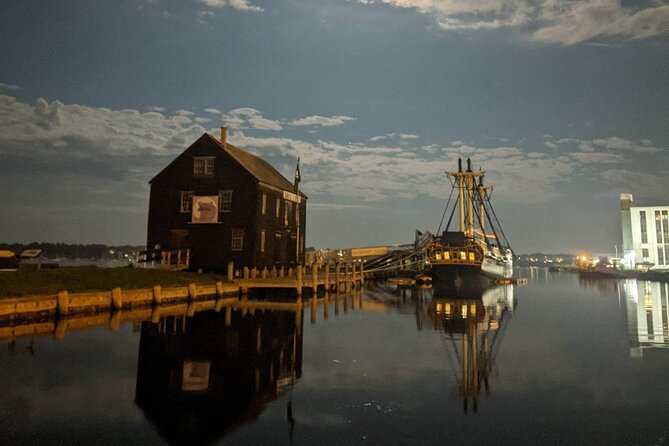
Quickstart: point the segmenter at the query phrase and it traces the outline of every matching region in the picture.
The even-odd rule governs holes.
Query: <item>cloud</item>
[[[14,84],[0,83],[0,90],[8,90],[13,91],[22,90],[22,87],[18,85]]]
[[[377,141],[393,138],[398,138],[404,140],[418,139],[419,135],[400,133],[389,133],[385,135],[373,136],[375,137],[368,138],[368,141],[376,142]]]
[[[570,146],[575,146],[579,151],[589,153],[606,151],[609,152],[625,152],[647,154],[652,154],[664,151],[664,149],[655,146],[651,140],[644,139],[640,142],[635,142],[629,139],[616,136],[612,136],[607,138],[601,138],[589,140],[584,140],[573,138],[563,138],[552,141],[545,141],[544,145],[553,149],[557,149],[561,147],[566,149]]]
[[[202,3],[209,7],[216,8],[230,7],[242,11],[261,12],[265,10],[261,7],[249,4],[248,0],[200,0],[200,3]]]
[[[426,146],[425,150],[402,146],[367,146],[361,143],[345,145],[330,141],[307,142],[288,138],[271,138],[253,137],[235,131],[229,138],[235,144],[285,166],[284,173],[289,174],[294,159],[300,155],[302,161],[303,189],[320,200],[343,199],[356,200],[363,203],[386,202],[397,198],[410,199],[421,196],[442,199],[451,187],[443,172],[456,169],[458,156],[471,157],[476,169],[481,166],[492,173],[496,189],[508,194],[508,199],[526,203],[546,200],[559,195],[559,183],[568,182],[575,168],[571,159],[557,159],[550,155],[538,152],[528,152],[516,147],[476,147],[463,144],[457,147]],[[517,187],[520,183],[531,187]]]
[[[666,191],[669,190],[669,170],[651,173],[646,171],[641,172],[621,169],[612,169],[601,172],[600,176],[616,193],[621,192],[634,192],[635,201],[645,202],[649,205],[662,205],[666,204]]]
[[[215,108],[208,108],[204,109],[205,112],[211,114],[220,114],[224,113],[220,110]]]
[[[69,169],[85,174],[88,169],[91,176],[99,175],[107,171],[117,171],[133,172],[136,166],[124,167],[111,160],[120,157],[143,158],[147,156],[167,157],[178,153],[203,133],[204,128],[185,115],[168,117],[158,112],[150,111],[142,113],[136,110],[113,110],[106,108],[97,108],[74,104],[65,104],[56,100],[49,103],[41,98],[32,105],[21,102],[12,97],[0,95],[0,149],[15,162],[19,159],[31,160],[43,169],[69,164]],[[31,164],[27,162],[27,169],[32,171]]]
[[[365,5],[384,4],[400,8],[415,9],[420,12],[434,17],[440,28],[450,31],[475,30],[491,30],[505,28],[514,28],[525,32],[529,39],[536,42],[569,45],[588,41],[599,38],[608,38],[613,37],[632,40],[663,36],[669,31],[669,5],[659,2],[652,2],[649,6],[633,8],[623,6],[619,0],[586,0],[582,1],[560,0],[492,0],[480,1],[458,0],[359,0],[357,2]]]
[[[21,241],[44,240],[92,243],[144,243],[145,237],[148,181],[201,135],[206,130],[187,116],[166,116],[157,111],[117,110],[39,99],[33,104],[24,103],[12,97],[0,95],[0,207],[5,210],[0,215],[0,224],[5,238]],[[36,221],[49,223],[36,225]]]
[[[327,117],[315,115],[294,120],[289,124],[295,126],[320,126],[325,127],[340,126],[345,124],[345,122],[354,120],[357,118],[346,116],[333,116]]]
[[[258,110],[251,108],[238,108],[233,110],[232,110],[223,115],[223,121],[225,125],[231,129],[241,130],[246,129],[261,130],[278,131],[282,130],[282,125],[278,122],[280,121],[265,119]]]

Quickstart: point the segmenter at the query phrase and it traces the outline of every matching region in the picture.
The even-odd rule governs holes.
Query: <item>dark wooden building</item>
[[[190,269],[225,270],[229,261],[233,261],[236,267],[292,267],[303,263],[306,220],[306,196],[298,192],[299,174],[299,163],[296,172],[295,183],[291,183],[267,162],[226,142],[226,129],[222,127],[220,140],[207,133],[203,135],[151,180],[147,242],[148,256],[153,257],[164,251],[190,249]]]

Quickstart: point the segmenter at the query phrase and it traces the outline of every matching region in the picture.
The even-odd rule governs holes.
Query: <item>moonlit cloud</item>
[[[587,41],[598,38],[615,37],[632,40],[663,36],[669,31],[669,5],[661,1],[653,2],[648,6],[632,8],[623,6],[619,0],[586,0],[582,1],[556,0],[489,0],[480,2],[465,0],[359,0],[359,3],[367,5],[382,4],[414,10],[434,17],[437,23],[442,29],[451,31],[472,30],[489,30],[505,28],[513,28],[525,31],[531,41],[569,45]]]
[[[294,120],[289,124],[295,126],[317,126],[328,127],[339,126],[343,125],[348,121],[352,121],[356,119],[356,118],[348,116],[333,116],[327,117],[315,115]]]
[[[215,8],[219,8],[228,7],[236,9],[243,11],[260,12],[264,11],[264,9],[258,6],[249,3],[248,0],[200,0],[200,4],[201,3],[209,7]]]
[[[236,129],[238,130],[245,129],[276,131],[282,130],[282,125],[278,122],[280,121],[265,119],[258,110],[251,108],[240,108],[229,111],[222,118],[225,125],[231,129]]]
[[[21,90],[22,88],[21,86],[13,84],[1,83],[0,84],[0,90],[4,90],[15,91]]]
[[[644,139],[640,142],[635,142],[629,139],[616,136],[612,136],[607,138],[601,138],[590,140],[583,140],[575,138],[561,138],[556,140],[543,142],[545,146],[554,149],[560,148],[565,149],[572,147],[576,147],[579,151],[588,153],[605,151],[612,152],[628,152],[652,154],[661,152],[665,150],[655,146],[651,140]]]
[[[418,139],[419,137],[418,135],[401,133],[389,133],[385,135],[373,136],[375,137],[368,138],[368,141],[376,142],[377,141],[394,138],[398,138],[404,140]]]
[[[205,108],[204,110],[205,112],[210,114],[214,114],[218,115],[223,113],[222,111],[216,108]]]
[[[486,179],[506,204],[537,205],[566,197],[565,187],[584,177],[592,178],[593,183],[633,192],[639,188],[669,188],[668,172],[635,172],[633,160],[649,156],[661,156],[662,150],[646,139],[639,142],[619,136],[604,136],[595,139],[559,138],[543,141],[553,149],[542,151],[483,138],[490,146],[456,139],[449,144],[416,144],[416,135],[395,133],[343,143],[336,140],[312,140],[269,135],[256,130],[280,130],[279,120],[266,120],[258,110],[248,107],[235,109],[221,115],[230,129],[229,139],[233,144],[262,157],[290,178],[297,157],[301,157],[303,181],[301,185],[320,215],[340,211],[362,212],[391,206],[403,209],[418,201],[442,202],[451,188],[445,172],[457,169],[457,158],[472,158],[473,169],[486,171]],[[118,218],[141,220],[146,212],[149,180],[206,131],[201,125],[210,118],[183,113],[169,116],[157,111],[118,110],[38,99],[34,104],[25,103],[13,97],[0,95],[0,206],[9,210],[0,217],[0,225],[10,230],[25,218],[37,218],[41,213],[63,223],[64,231],[81,232],[87,221],[85,215],[101,215],[110,226]],[[18,175],[22,186],[16,187]]]

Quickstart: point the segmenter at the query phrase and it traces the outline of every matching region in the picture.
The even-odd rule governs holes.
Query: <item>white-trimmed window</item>
[[[243,251],[244,233],[244,229],[232,228],[231,249],[233,251]]]
[[[223,190],[219,192],[219,212],[231,212],[232,195],[233,191],[231,190]]]
[[[213,176],[214,174],[215,157],[193,157],[193,172],[195,176]]]
[[[265,252],[266,235],[266,231],[265,230],[261,230],[260,235],[260,252]]]
[[[262,195],[261,204],[261,214],[264,215],[266,214],[267,196],[264,192]]]
[[[192,203],[193,191],[180,191],[180,213],[190,213],[192,210]]]

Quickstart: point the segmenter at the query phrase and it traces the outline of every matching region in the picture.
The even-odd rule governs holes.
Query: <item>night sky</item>
[[[150,179],[206,131],[218,136],[220,125],[227,125],[231,143],[259,155],[292,180],[296,157],[301,157],[302,191],[309,196],[306,246],[337,248],[413,242],[414,229],[436,231],[451,187],[443,171],[456,169],[458,157],[470,158],[494,186],[493,205],[515,252],[612,252],[621,239],[618,194],[629,191],[639,205],[669,205],[669,1],[466,0],[62,0],[1,2],[0,8],[0,242],[42,242],[145,244]]]

